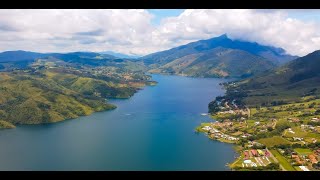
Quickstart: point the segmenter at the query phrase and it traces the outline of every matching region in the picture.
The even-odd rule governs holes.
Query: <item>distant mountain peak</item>
[[[106,51],[102,52],[99,53],[103,54],[107,54],[112,55],[119,58],[123,58],[134,59],[141,57],[142,56],[134,55],[130,55],[117,52],[111,51]]]
[[[215,38],[224,39],[229,39],[228,35],[226,34],[228,33],[225,33]]]

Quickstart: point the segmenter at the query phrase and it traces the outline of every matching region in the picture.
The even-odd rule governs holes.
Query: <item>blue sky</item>
[[[288,10],[288,13],[289,17],[297,19],[304,21],[313,21],[320,22],[320,10],[309,10],[305,9],[307,10]]]
[[[159,25],[162,19],[169,17],[179,16],[185,9],[148,9],[148,13],[149,12],[154,15],[155,15],[155,16],[152,21],[153,24],[158,25]]]
[[[287,10],[288,16],[288,17],[301,20],[304,21],[313,21],[320,22],[320,10],[316,9],[307,10],[309,9],[301,10],[296,10],[292,9],[294,10]],[[162,19],[169,17],[176,17],[180,15],[185,9],[148,9],[147,11],[155,16],[152,21],[153,24],[155,25],[159,25]]]

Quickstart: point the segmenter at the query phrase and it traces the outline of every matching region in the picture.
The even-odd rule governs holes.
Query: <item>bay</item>
[[[159,83],[155,86],[145,87],[129,99],[110,100],[110,102],[117,105],[117,109],[110,111],[100,112],[87,116],[52,124],[36,125],[23,125],[16,128],[0,131],[0,170],[130,170],[154,170],[158,171],[167,170],[230,170],[224,165],[233,161],[235,154],[232,145],[210,140],[202,134],[195,133],[195,128],[202,122],[213,121],[207,116],[200,115],[208,112],[208,103],[219,95],[223,95],[225,90],[218,84],[226,80],[211,78],[194,78],[178,76],[152,75],[154,80]]]

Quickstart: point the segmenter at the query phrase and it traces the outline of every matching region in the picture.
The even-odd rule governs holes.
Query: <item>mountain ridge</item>
[[[199,77],[245,77],[260,73],[274,68],[297,57],[286,54],[284,49],[261,45],[257,43],[248,42],[237,40],[231,40],[225,33],[224,35],[205,40],[193,42],[167,50],[147,55],[138,59],[151,69],[150,73],[159,73],[183,75]],[[215,55],[211,53],[215,51]]]

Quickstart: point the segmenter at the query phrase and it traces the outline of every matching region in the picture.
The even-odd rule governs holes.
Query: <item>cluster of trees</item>
[[[299,143],[287,144],[276,145],[273,147],[278,148],[285,150],[291,150],[289,151],[293,152],[293,149],[298,148],[306,148],[315,149],[320,148],[320,142],[315,142],[317,143],[312,143],[305,145],[297,144]]]
[[[320,169],[320,162],[314,164],[312,164],[312,167],[316,169]]]

